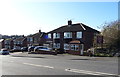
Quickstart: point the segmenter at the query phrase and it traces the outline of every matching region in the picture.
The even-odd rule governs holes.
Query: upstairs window
[[[48,37],[49,38],[51,38],[51,34],[49,32]]]
[[[64,32],[64,38],[72,38],[72,32]]]
[[[77,32],[77,38],[82,38],[82,32]]]
[[[53,38],[60,38],[60,33],[54,33],[53,36]]]
[[[33,38],[31,36],[30,39],[31,43],[33,40]]]

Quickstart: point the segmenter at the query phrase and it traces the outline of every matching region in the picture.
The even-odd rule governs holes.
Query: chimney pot
[[[72,25],[72,21],[70,20],[68,20],[68,25]]]

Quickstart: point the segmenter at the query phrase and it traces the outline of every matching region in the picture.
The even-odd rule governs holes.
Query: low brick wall
[[[35,51],[35,53],[42,54],[58,54],[56,52],[50,51]]]
[[[80,51],[75,51],[67,50],[66,52],[69,54],[76,55],[80,55]]]

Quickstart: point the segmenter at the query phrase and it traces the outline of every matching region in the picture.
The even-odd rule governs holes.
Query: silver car
[[[45,46],[38,46],[34,48],[34,52],[37,51],[51,51],[52,49]]]
[[[10,52],[6,49],[4,47],[2,50],[1,48],[0,54],[3,55],[9,55]]]

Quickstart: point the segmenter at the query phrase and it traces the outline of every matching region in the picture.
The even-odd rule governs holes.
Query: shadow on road
[[[89,59],[69,59],[72,60],[91,60]]]
[[[34,56],[11,56],[14,57],[21,57],[32,58],[46,58],[44,57],[40,57],[36,56],[32,57]]]

